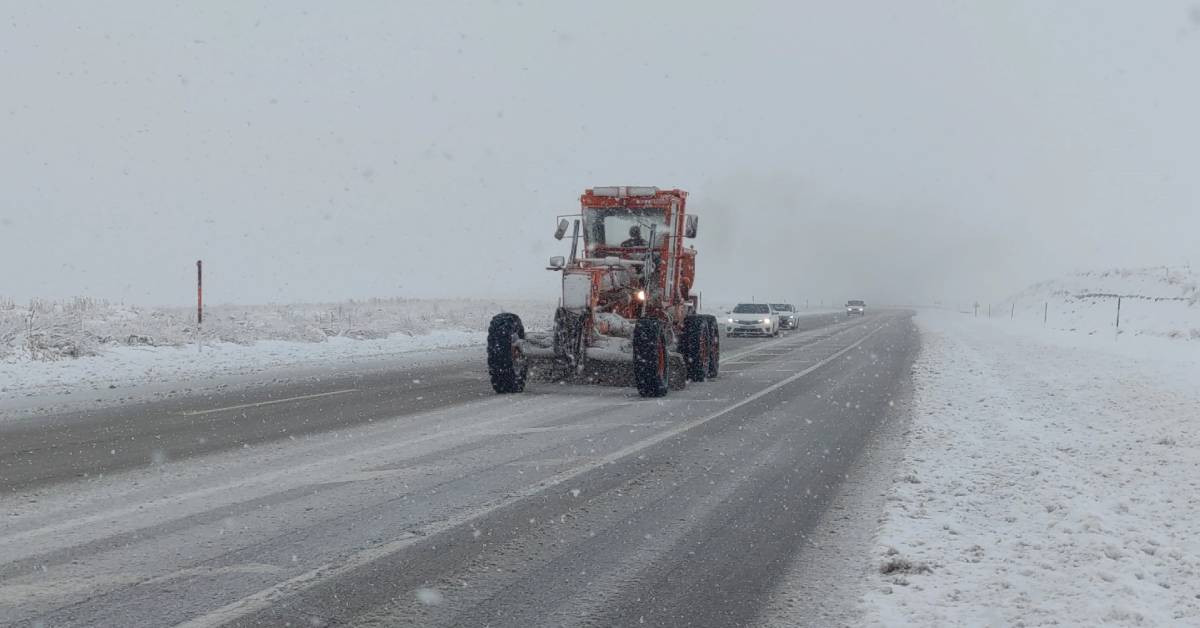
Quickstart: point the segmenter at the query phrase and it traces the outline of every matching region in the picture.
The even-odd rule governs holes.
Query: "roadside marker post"
[[[202,260],[196,260],[197,282],[197,325],[196,329],[197,341],[197,347],[198,353],[202,353],[202,337],[201,330],[203,317],[202,284]]]

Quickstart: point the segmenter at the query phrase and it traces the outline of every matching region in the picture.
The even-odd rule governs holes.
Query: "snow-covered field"
[[[91,393],[119,387],[251,373],[284,367],[325,365],[350,360],[483,344],[491,316],[501,311],[516,311],[530,327],[549,325],[555,304],[531,301],[444,300],[389,299],[331,304],[220,306],[206,308],[202,349],[197,348],[193,310],[182,308],[146,308],[82,300],[65,303],[37,302],[27,305],[0,302],[0,402],[45,395],[95,396]]]
[[[867,619],[875,625],[1200,625],[1200,347],[1190,340],[1072,333],[1004,319],[977,318],[943,311],[923,311],[916,318],[923,335],[923,349],[914,369],[914,413],[877,539],[876,562],[865,596]]]
[[[993,318],[1011,318],[1019,322],[1034,323],[1053,329],[1089,334],[1116,334],[1117,296],[1121,296],[1120,336],[1145,335],[1200,341],[1200,276],[1189,268],[1158,266],[1081,272],[1035,284],[991,308]]]

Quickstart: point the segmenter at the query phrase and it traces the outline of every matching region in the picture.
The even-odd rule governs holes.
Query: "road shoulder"
[[[927,312],[917,316],[924,346],[915,368],[915,410],[896,484],[889,489],[884,517],[866,579],[864,625],[1014,625],[1064,621],[1081,625],[1184,625],[1200,621],[1200,501],[1196,477],[1200,456],[1195,420],[1200,411],[1197,361],[1170,349],[1134,358],[1129,346],[1137,339],[1101,340],[1081,334],[1047,333],[949,313]]]
[[[894,401],[890,412],[884,416],[837,489],[793,564],[767,599],[756,625],[773,628],[812,626],[816,627],[857,626],[862,624],[865,611],[862,601],[871,574],[877,573],[873,545],[884,515],[889,489],[897,479],[896,469],[902,458],[913,409],[911,380],[906,380]]]
[[[0,422],[71,412],[126,406],[140,403],[228,394],[237,391],[267,388],[283,384],[310,381],[396,369],[427,368],[482,360],[482,341],[438,349],[400,349],[389,351],[344,338],[338,346],[348,346],[355,350],[334,354],[318,343],[310,343],[308,354],[293,347],[283,354],[276,355],[259,347],[248,357],[235,353],[222,355],[213,349],[199,355],[188,350],[172,347],[158,347],[153,361],[138,369],[135,364],[113,365],[109,356],[47,364],[3,365],[4,369],[32,368],[40,370],[24,378],[13,379],[0,394]],[[301,343],[287,343],[300,347]]]

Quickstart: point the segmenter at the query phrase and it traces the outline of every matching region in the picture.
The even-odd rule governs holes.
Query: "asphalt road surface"
[[[807,536],[859,453],[907,390],[918,337],[905,312],[881,312],[860,318],[826,315],[805,317],[800,329],[774,339],[723,339],[722,377],[651,401],[626,388],[537,383],[522,395],[492,395],[481,355],[467,361],[339,375],[130,406],[0,423],[0,623],[63,626],[257,625],[718,626],[753,625],[786,568],[803,559]]]

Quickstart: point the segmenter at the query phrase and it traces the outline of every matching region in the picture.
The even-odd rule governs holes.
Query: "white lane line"
[[[732,354],[728,356],[722,356],[722,361],[732,361],[747,355],[751,354],[792,341],[807,339],[800,337],[786,337],[767,341],[747,347],[741,351]]]
[[[187,411],[177,413],[182,416],[194,416],[226,411],[271,405],[281,403],[343,394],[357,391],[359,389],[346,389],[292,397],[274,400],[236,405],[212,409]]]
[[[767,350],[777,349],[791,352],[798,348],[811,345],[821,341],[828,340],[846,332],[865,326],[861,323],[853,325],[848,325],[844,323],[838,323],[779,338],[767,340],[745,348],[738,352],[727,355],[722,354],[721,359],[722,366],[735,363],[747,363],[738,361],[745,356],[756,355]]]
[[[250,562],[224,566],[201,566],[180,570],[163,576],[151,578],[142,582],[142,585],[159,584],[183,577],[196,576],[210,577],[228,574],[272,574],[280,572],[284,568],[268,564]]]
[[[753,346],[736,353],[721,356],[722,369],[726,364],[750,364],[752,359],[761,355],[768,361],[794,351],[799,348],[827,339],[823,337],[798,337],[774,340],[757,346]],[[778,355],[762,353],[768,349],[784,342],[783,348],[785,352]],[[788,343],[789,339],[794,342]],[[806,342],[798,342],[802,340]]]
[[[327,563],[178,625],[177,628],[211,628],[229,623],[268,608],[280,600],[298,594],[353,571],[433,536],[481,519],[501,509],[574,479],[586,473],[629,456],[709,422],[757,400],[791,383],[840,357],[865,341],[884,327],[880,326],[869,332],[857,341],[801,371],[710,415],[683,423],[580,466],[551,476],[537,484],[527,487],[504,498],[461,513],[428,526],[418,535],[408,536],[360,551],[336,562]]]
[[[181,507],[191,501],[207,499],[210,506],[216,503],[229,505],[221,499],[212,497],[251,487],[270,485],[278,490],[294,487],[291,478],[308,477],[328,470],[328,477],[337,478],[338,471],[357,461],[386,456],[392,452],[437,440],[476,433],[492,425],[509,421],[513,418],[513,406],[519,410],[528,403],[510,404],[498,396],[480,402],[458,407],[458,411],[477,410],[478,414],[487,414],[491,405],[500,405],[504,411],[494,418],[450,429],[439,429],[406,439],[382,444],[372,448],[323,459],[296,467],[288,467],[225,483],[176,494],[152,501],[132,504],[75,519],[68,519],[0,537],[0,542],[13,546],[19,543],[29,543],[31,539],[90,525],[110,525],[129,515],[151,516],[151,512]],[[447,410],[443,409],[419,416],[429,417],[444,414]],[[582,401],[571,400],[564,409],[568,410]],[[312,484],[328,483],[329,479]]]
[[[627,422],[617,423],[570,423],[557,425],[526,427],[509,429],[481,430],[479,434],[499,436],[510,435],[520,435],[550,433],[564,431],[587,430],[601,430],[627,428],[632,429],[662,427],[673,423],[670,421],[649,421],[651,422],[631,423]]]

